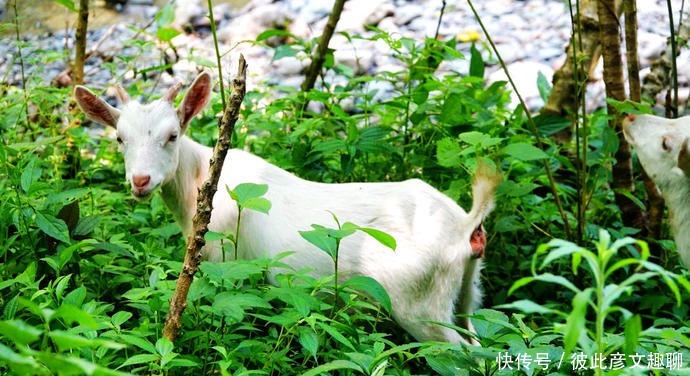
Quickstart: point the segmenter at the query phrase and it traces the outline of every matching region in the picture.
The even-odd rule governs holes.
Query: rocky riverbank
[[[455,36],[461,41],[456,47],[467,55],[473,41],[485,52],[489,65],[487,72],[493,80],[501,79],[502,75],[491,53],[485,48],[486,40],[467,2],[447,2],[445,9],[441,0],[348,0],[330,46],[334,49],[336,62],[349,66],[354,72],[370,74],[404,69],[390,47],[380,40],[370,40],[376,33],[372,28],[384,31],[396,38],[406,37],[421,40],[426,37],[446,39]],[[214,15],[218,23],[218,35],[226,72],[232,72],[239,53],[243,53],[250,64],[249,85],[254,88],[272,82],[297,87],[302,82],[309,60],[305,52],[274,60],[275,48],[282,42],[276,37],[261,44],[252,43],[264,30],[275,28],[289,31],[294,37],[309,40],[321,35],[333,2],[320,0],[255,0],[242,7],[223,4],[214,7]],[[133,25],[119,24],[90,30],[88,48],[93,48],[93,55],[88,61],[86,81],[89,86],[103,87],[113,83],[122,73],[127,80],[167,61],[171,62],[173,75],[161,74],[163,85],[170,85],[176,80],[189,81],[197,72],[202,61],[215,62],[212,37],[201,0],[178,1],[175,20],[177,27],[191,32],[180,34],[171,41],[178,56],[172,56],[170,48],[166,49],[168,57],[164,59],[161,52],[151,48],[140,49],[141,41],[155,42],[155,23]],[[570,34],[570,12],[562,0],[483,0],[474,2],[479,14],[518,84],[520,91],[534,109],[540,106],[536,84],[537,73],[541,71],[548,79],[564,60],[564,49]],[[22,81],[18,50],[21,45],[26,77],[42,76],[46,80],[52,80],[66,69],[66,59],[59,57],[74,47],[73,29],[40,35],[22,36],[21,44],[7,37],[0,42],[0,69],[4,83],[18,86]],[[669,33],[666,0],[639,0],[638,5],[640,56],[644,68],[659,54]],[[589,93],[592,103],[603,103],[603,85],[599,77],[593,77]],[[468,60],[455,60],[443,64],[438,71],[468,73]],[[687,86],[690,76],[690,65],[685,52],[678,63],[681,86]],[[129,5],[126,10],[153,19],[157,8],[149,5]],[[53,51],[56,58],[33,66],[31,60],[39,51]],[[680,1],[674,0],[675,8],[674,18],[678,18]]]

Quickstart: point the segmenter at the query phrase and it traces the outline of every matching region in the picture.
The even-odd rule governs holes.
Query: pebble
[[[348,0],[330,45],[335,51],[335,62],[351,68],[355,74],[369,74],[375,76],[380,72],[398,72],[406,69],[404,62],[394,58],[394,50],[381,40],[368,40],[376,34],[372,26],[389,33],[391,39],[410,38],[419,43],[425,38],[434,38],[437,30],[441,39],[456,37],[464,41],[456,46],[465,56],[469,56],[470,41],[475,41],[487,61],[486,75],[489,82],[506,79],[489,44],[467,2],[444,2],[432,0]],[[291,39],[316,40],[320,36],[332,7],[332,1],[314,0],[254,0],[239,9],[226,4],[214,6],[214,11],[225,72],[232,72],[240,53],[244,54],[249,64],[249,88],[261,88],[270,83],[299,87],[310,60],[304,52],[275,60],[275,50]],[[538,110],[543,103],[536,88],[537,72],[542,72],[550,82],[553,72],[564,62],[564,51],[570,35],[570,12],[563,0],[475,0],[474,5],[523,96],[533,110]],[[114,69],[103,69],[104,57],[125,56],[136,60],[138,69],[160,64],[160,52],[142,49],[127,41],[136,38],[152,40],[150,36],[136,32],[127,25],[89,30],[89,47],[106,36],[99,49],[100,54],[89,60],[86,72],[87,85],[104,87],[123,77],[133,79],[139,72],[129,71],[120,59],[113,59]],[[200,60],[215,62],[212,37],[201,0],[177,0],[175,24],[182,28],[190,25],[197,33],[180,35],[172,40],[180,57],[173,67],[176,78],[188,82],[198,73]],[[665,0],[638,0],[639,46],[641,65],[646,68],[663,49],[669,32],[667,22],[667,5]],[[60,53],[73,46],[73,31],[60,30],[47,35],[23,36],[23,55],[28,58],[36,50],[48,50]],[[8,85],[21,85],[21,74],[17,58],[17,43],[11,38],[3,38],[0,42],[0,71]],[[39,66],[26,65],[26,76],[32,76],[35,71],[48,82],[66,69],[65,59],[55,59]],[[467,74],[469,70],[468,60],[449,60],[439,67],[438,74],[456,73]],[[383,100],[396,91],[390,83],[375,80],[368,85],[377,100]],[[592,102],[590,109],[604,104],[602,82],[593,82],[587,90]],[[688,87],[690,77],[690,59],[683,53],[679,58],[679,82]],[[253,42],[261,33],[270,28],[277,28],[290,32],[291,37],[275,36],[260,43]],[[678,14],[683,0],[673,0],[674,16]],[[156,10],[152,5],[140,10],[146,14]],[[148,30],[148,35],[154,35],[155,22]],[[161,81],[171,83],[175,81],[171,76]],[[440,25],[442,3],[446,4]]]

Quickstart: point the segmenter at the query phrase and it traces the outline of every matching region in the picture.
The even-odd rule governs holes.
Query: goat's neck
[[[174,178],[162,184],[161,191],[164,202],[180,226],[185,237],[191,232],[192,226],[192,220],[196,210],[198,192],[201,186],[208,176],[210,159],[212,155],[212,149],[202,145],[185,136],[180,139],[179,161]]]
[[[690,268],[690,178],[686,177],[684,179],[680,179],[674,182],[673,187],[668,188],[665,197],[670,213],[670,223],[673,230],[677,248],[684,262]]]

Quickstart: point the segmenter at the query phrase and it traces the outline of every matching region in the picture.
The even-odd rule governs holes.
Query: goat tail
[[[496,189],[502,180],[502,175],[497,169],[485,162],[479,162],[475,171],[475,175],[473,180],[472,189],[473,203],[468,218],[468,227],[473,228],[478,228],[494,208],[495,204],[494,199]]]

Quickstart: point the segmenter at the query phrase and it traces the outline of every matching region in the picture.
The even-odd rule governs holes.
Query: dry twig
[[[186,298],[190,287],[201,260],[201,250],[205,243],[204,236],[207,232],[212,210],[212,200],[216,192],[219,178],[227,152],[230,147],[232,134],[246,90],[246,73],[247,65],[242,54],[239,60],[238,75],[233,79],[232,92],[222,117],[219,121],[219,137],[214,148],[210,166],[209,177],[200,190],[197,200],[197,211],[193,219],[193,227],[192,232],[187,240],[187,247],[183,267],[178,279],[174,293],[170,303],[170,311],[162,334],[173,342],[179,333],[181,325],[180,318],[187,304]]]

